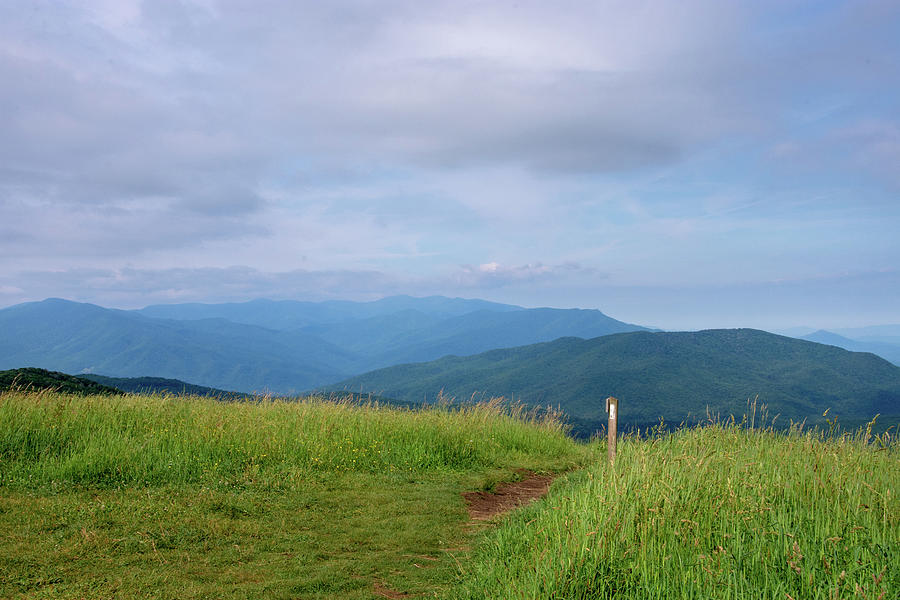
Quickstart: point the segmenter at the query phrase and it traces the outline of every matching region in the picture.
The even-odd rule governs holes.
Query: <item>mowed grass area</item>
[[[551,417],[533,418],[493,403],[461,408],[414,411],[313,400],[294,402],[222,403],[202,398],[69,396],[52,393],[11,392],[0,395],[0,598],[372,598],[401,592],[433,596],[451,592],[478,531],[469,525],[460,491],[484,488],[522,468],[538,471],[563,471],[590,461],[594,450],[567,438],[560,423]]]
[[[452,596],[458,598],[578,599],[601,598],[632,599],[846,599],[892,600],[900,597],[900,449],[889,435],[875,438],[863,431],[833,439],[820,432],[751,430],[732,424],[715,424],[648,439],[627,438],[621,442],[614,466],[603,460],[558,482],[545,500],[515,514],[482,542],[471,562],[465,564],[463,584]]]

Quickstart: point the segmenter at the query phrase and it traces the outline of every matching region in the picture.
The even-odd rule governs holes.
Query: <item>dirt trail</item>
[[[493,492],[480,491],[463,493],[462,495],[467,505],[469,516],[472,521],[481,522],[487,521],[544,496],[548,491],[554,478],[549,475],[538,475],[526,470],[520,470],[519,474],[524,478],[519,481],[499,483]],[[376,582],[373,590],[376,596],[392,599],[402,599],[415,597],[415,595],[391,589],[382,583]],[[420,557],[430,560],[435,560],[431,557]]]
[[[545,475],[536,475],[528,471],[521,472],[523,480],[498,484],[493,492],[470,492],[462,494],[467,505],[470,518],[474,521],[486,521],[546,495],[553,480],[553,476]]]

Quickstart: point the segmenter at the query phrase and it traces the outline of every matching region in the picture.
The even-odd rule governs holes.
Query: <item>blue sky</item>
[[[160,302],[248,300],[256,297],[367,300],[398,293],[476,297],[525,305],[598,308],[619,319],[672,329],[716,327],[845,327],[900,322],[900,8],[897,2],[414,2],[133,2],[0,2],[0,262],[0,306],[55,296],[126,308]]]

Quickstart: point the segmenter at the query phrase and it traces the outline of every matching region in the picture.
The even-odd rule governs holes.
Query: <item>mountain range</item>
[[[619,397],[622,422],[647,425],[662,417],[670,421],[704,419],[709,411],[718,416],[743,415],[751,398],[769,406],[785,424],[789,420],[819,420],[826,409],[848,420],[871,419],[875,414],[900,416],[900,368],[877,356],[749,329],[689,332],[631,332],[587,339],[563,338],[551,342],[497,350],[466,357],[446,357],[432,362],[395,366],[356,376],[327,389],[369,392],[406,401],[431,402],[440,394],[461,400],[498,396],[511,397],[530,405],[553,405],[581,422],[600,424],[605,420],[605,397]]]
[[[826,408],[851,419],[869,419],[875,414],[900,415],[900,368],[864,350],[892,357],[891,328],[865,331],[880,339],[854,340],[828,332],[808,332],[805,340],[745,329],[690,332],[661,332],[618,321],[597,310],[533,308],[458,298],[397,296],[373,302],[305,302],[258,300],[244,303],[159,305],[128,311],[56,299],[18,305],[0,310],[0,369],[34,367],[87,376],[94,381],[128,391],[169,389],[177,394],[190,385],[242,393],[298,394],[313,390],[371,395],[407,404],[433,400],[440,393],[457,398],[508,396],[532,405],[552,405],[566,412],[578,428],[593,429],[605,420],[604,399],[611,394],[621,399],[621,419],[634,425],[705,417],[708,410],[718,415],[744,414],[748,399],[758,398],[785,420],[818,419]]]
[[[857,352],[869,352],[882,357],[896,365],[900,365],[900,337],[886,336],[881,337],[875,336],[859,339],[852,339],[830,331],[820,330],[800,337],[801,339],[834,346]],[[895,339],[899,342],[889,341]]]
[[[564,336],[590,337],[644,328],[614,320],[598,310],[527,308],[484,301],[440,297],[416,298],[401,296],[365,303],[337,301],[318,303],[261,300],[234,304],[183,304],[150,306],[134,312],[56,299],[22,304],[0,310],[0,370],[28,366],[79,374],[91,373],[114,377],[154,376],[189,381],[194,384],[243,392],[299,393],[366,371],[405,362],[429,361],[450,354],[472,354],[499,347],[547,341]]]

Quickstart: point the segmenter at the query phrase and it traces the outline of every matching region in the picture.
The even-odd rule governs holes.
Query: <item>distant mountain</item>
[[[0,371],[0,392],[12,389],[17,389],[34,391],[49,390],[72,394],[93,395],[117,395],[123,393],[119,390],[87,379],[66,374],[37,368],[20,368],[11,370]]]
[[[749,399],[758,398],[783,420],[819,419],[826,408],[845,418],[870,418],[877,413],[900,416],[900,368],[875,356],[748,329],[680,333],[638,332],[609,335],[592,339],[565,338],[546,343],[492,351],[468,357],[447,357],[431,362],[390,367],[353,377],[331,388],[373,393],[406,401],[433,400],[439,392],[463,400],[475,397],[507,396],[529,404],[557,406],[578,420],[598,423],[606,420],[604,398],[611,395],[620,399],[621,424],[649,424],[660,417],[676,422],[690,417],[701,418],[708,414],[743,415]]]
[[[395,344],[394,340],[408,336],[415,336],[417,332],[427,331],[443,321],[443,317],[435,316],[413,309],[404,309],[394,313],[359,319],[350,319],[343,321],[328,323],[321,323],[304,327],[301,331],[321,338],[337,346],[362,356],[379,353]]]
[[[855,339],[851,339],[826,330],[820,330],[808,335],[802,336],[801,339],[834,346],[857,352],[869,352],[877,355],[891,362],[896,365],[900,365],[900,344],[896,344],[876,341],[863,341]]]
[[[789,337],[798,338],[814,333],[817,329],[812,327],[800,326],[781,329],[774,329],[770,331],[773,333]]]
[[[204,304],[197,303],[152,305],[134,312],[148,317],[185,320],[216,318],[279,330],[289,330],[319,324],[329,324],[383,317],[406,311],[414,311],[439,319],[462,315],[480,310],[488,310],[496,312],[524,310],[520,307],[474,299],[449,298],[438,296],[419,298],[408,296],[394,296],[371,302],[331,301],[318,302],[276,301],[261,299],[240,303]]]
[[[354,357],[320,339],[301,332],[283,332],[217,319],[182,321],[147,318],[135,313],[50,298],[42,302],[28,303],[0,310],[0,368],[31,366],[72,373],[103,373],[118,377],[156,376],[191,381],[201,385],[247,392],[270,390],[281,393],[297,392],[352,374],[349,365]]]
[[[893,325],[883,325],[853,328],[834,329],[831,331],[844,337],[860,341],[866,341],[887,343],[900,345],[900,323]]]
[[[198,385],[247,393],[268,391],[288,395],[345,379],[351,375],[403,362],[431,360],[448,354],[473,354],[493,348],[546,341],[569,335],[588,337],[642,328],[614,320],[597,310],[529,309],[471,299],[395,297],[368,303],[336,302],[315,303],[258,301],[239,304],[157,306],[138,311],[125,311],[56,299],[18,305],[0,310],[0,368],[31,366],[79,374],[92,373],[115,377],[156,377],[189,381]],[[298,328],[294,325],[316,321]],[[150,314],[180,317],[164,318]]]
[[[592,337],[646,328],[618,321],[597,310],[540,308],[526,309],[519,306],[463,298],[394,296],[371,302],[330,301],[315,303],[311,302],[256,300],[242,303],[153,305],[135,312],[149,317],[185,320],[217,318],[284,331],[302,331],[358,356],[350,364],[350,369],[360,372],[403,362],[432,360],[449,354],[468,355],[492,349],[548,341],[566,336]]]
[[[459,316],[441,319],[411,310],[366,320],[311,327],[302,330],[336,345],[360,353],[363,357],[356,365],[360,372],[374,368],[410,362],[422,362],[450,355],[466,356],[494,349],[554,340],[565,336],[592,337],[645,329],[639,326],[618,321],[597,310],[536,308],[507,311],[480,310]]]
[[[176,395],[182,395],[212,397],[223,400],[238,400],[248,398],[246,394],[191,384],[180,380],[155,377],[119,378],[93,374],[87,374],[79,377],[123,392],[139,394],[153,394],[164,393]]]

